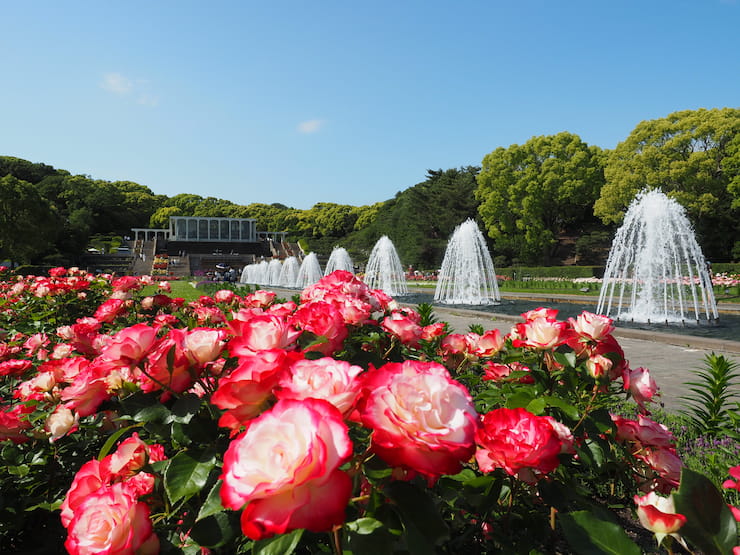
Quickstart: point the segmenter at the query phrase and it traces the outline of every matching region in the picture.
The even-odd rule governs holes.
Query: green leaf
[[[707,555],[729,553],[736,544],[737,534],[737,525],[721,494],[711,481],[703,475],[684,466],[682,470],[679,491],[673,494],[676,512],[685,516],[688,520],[681,529],[680,534],[694,546]]]
[[[637,545],[631,541],[623,529],[615,522],[601,519],[589,511],[577,511],[569,513],[559,513],[558,519],[565,536],[574,553],[586,555],[599,555],[603,554],[620,555],[640,555],[641,551]]]
[[[427,492],[410,483],[398,481],[389,483],[384,490],[390,499],[396,504],[402,520],[406,534],[407,545],[411,554],[426,555],[435,551],[435,545],[446,539],[449,535],[448,527],[436,509],[432,500]]]
[[[222,484],[222,480],[218,480],[211,489],[206,499],[200,509],[196,520],[200,520],[207,517],[225,510],[221,501],[220,492]]]
[[[233,539],[237,530],[239,529],[237,513],[229,512],[221,512],[207,517],[196,522],[193,526],[190,532],[190,537],[201,546],[211,548],[219,547],[227,543]]]
[[[574,406],[563,399],[558,397],[546,396],[542,398],[547,402],[547,406],[554,407],[561,410],[565,416],[573,420],[578,420],[580,416],[579,410]]]
[[[365,535],[371,534],[377,529],[383,527],[383,523],[375,518],[365,517],[345,524],[346,528],[351,531],[358,534]]]
[[[199,412],[203,400],[194,394],[187,394],[177,400],[173,406],[167,422],[174,422],[186,424],[190,422],[193,417]]]
[[[538,397],[529,402],[526,407],[526,410],[536,415],[541,415],[544,411],[547,404],[546,399],[542,398],[543,397]]]
[[[523,408],[527,406],[533,400],[534,396],[532,392],[528,390],[520,390],[515,393],[507,398],[506,403],[506,408]]]
[[[255,542],[252,551],[253,555],[290,555],[294,551],[298,544],[304,531],[300,529],[289,533],[280,535],[272,538]]]
[[[164,477],[164,483],[167,494],[173,504],[184,498],[188,498],[201,490],[204,486],[210,473],[215,466],[216,462],[215,456],[211,453],[196,454],[188,452],[180,452],[171,460]]]
[[[571,368],[576,366],[576,357],[575,353],[571,351],[572,352],[563,353],[557,352],[553,353],[555,359],[560,365]]]

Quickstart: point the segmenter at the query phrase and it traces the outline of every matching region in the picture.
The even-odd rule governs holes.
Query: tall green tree
[[[594,207],[594,212],[605,222],[621,222],[628,205],[640,190],[659,188],[685,207],[698,235],[705,254],[714,259],[729,259],[740,234],[740,110],[732,108],[678,111],[664,118],[640,122],[625,140],[610,153],[605,170],[606,182]]]
[[[395,198],[382,203],[358,209],[358,218],[355,223],[362,225],[342,242],[358,261],[366,260],[375,242],[383,235],[387,235],[393,242],[403,264],[425,269],[438,268],[441,264],[447,242],[456,226],[467,219],[476,217],[478,204],[474,195],[479,167],[470,166],[459,168],[428,170],[424,181],[396,194]]]
[[[549,263],[557,252],[559,235],[566,233],[579,233],[593,224],[592,206],[604,182],[601,149],[588,145],[575,134],[563,132],[556,135],[534,137],[524,144],[498,148],[484,157],[478,180],[477,198],[480,202],[479,213],[489,235],[493,239],[495,255],[504,256],[515,262],[530,263]]]
[[[10,174],[0,178],[0,260],[8,260],[14,263],[25,263],[34,261],[44,254],[52,247],[56,234],[56,216],[50,203],[40,195],[33,185]]]

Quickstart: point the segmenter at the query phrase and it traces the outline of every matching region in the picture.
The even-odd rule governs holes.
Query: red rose
[[[541,474],[549,473],[559,465],[558,456],[562,449],[562,443],[558,433],[552,425],[548,417],[537,416],[521,408],[510,409],[500,408],[483,415],[482,424],[475,437],[479,447],[475,455],[479,466],[483,472],[489,472],[497,468],[502,468],[509,474],[531,483],[537,480]]]

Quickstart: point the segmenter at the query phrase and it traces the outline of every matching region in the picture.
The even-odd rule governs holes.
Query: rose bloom
[[[300,306],[293,315],[291,322],[300,329],[311,333],[318,337],[326,338],[326,342],[313,344],[304,350],[317,351],[327,355],[331,354],[340,349],[348,333],[342,314],[332,304],[321,301],[315,301]]]
[[[536,482],[540,475],[552,472],[559,464],[558,456],[562,451],[561,432],[555,429],[548,417],[537,416],[521,408],[510,409],[498,408],[484,415],[481,426],[476,434],[476,440],[479,446],[475,456],[481,471],[490,472],[497,468],[502,468],[509,474],[531,483]]]
[[[53,442],[76,429],[78,422],[78,417],[71,410],[59,404],[45,422],[45,430],[49,435],[49,441]]]
[[[157,329],[141,323],[123,329],[114,335],[110,341],[103,349],[101,353],[101,357],[112,361],[119,361],[122,366],[135,366],[145,357],[154,346],[156,342]]]
[[[570,329],[567,322],[554,321],[544,317],[540,317],[515,325],[516,337],[512,343],[514,347],[527,347],[539,350],[547,350],[558,346],[567,341],[571,334]]]
[[[627,367],[622,375],[625,389],[630,393],[642,410],[646,410],[645,404],[652,401],[658,390],[658,386],[650,374],[647,368],[640,367],[634,370]]]
[[[108,488],[102,488],[90,494],[77,508],[68,526],[68,537],[65,543],[66,550],[72,555],[101,554],[99,553],[142,555],[155,554],[159,552],[159,540],[154,533],[147,504],[139,501],[121,484],[115,484]]]
[[[0,410],[0,441],[9,440],[17,444],[24,443],[30,439],[24,432],[24,431],[32,427],[30,423],[25,417],[26,414],[33,411],[23,405],[16,405],[8,410]]]
[[[658,495],[654,492],[651,492],[643,496],[634,496],[634,501],[637,506],[637,515],[643,527],[654,533],[659,545],[667,534],[675,537],[684,544],[677,532],[686,522],[686,516],[676,513],[673,496],[663,497]]]
[[[726,489],[734,489],[740,491],[740,465],[729,468],[728,472],[734,480],[727,479],[723,482],[722,487]]]
[[[276,297],[276,293],[270,291],[258,290],[242,298],[242,304],[248,308],[267,308],[273,302]]]
[[[436,338],[444,335],[446,330],[446,324],[443,322],[436,322],[438,323],[430,324],[422,328],[421,340],[430,341]]]
[[[629,441],[639,443],[641,447],[675,448],[675,438],[670,430],[664,425],[656,422],[642,415],[638,415],[637,420],[633,420],[622,417],[618,415],[610,415],[617,427],[617,439],[621,441]]]
[[[352,365],[348,362],[334,359],[330,357],[324,357],[316,360],[300,359],[292,365],[289,370],[280,380],[276,395],[278,399],[290,398],[295,399],[303,399],[311,397],[327,400],[345,416],[352,410],[356,398],[359,392],[360,382],[356,378],[363,371],[361,367]]]
[[[136,374],[140,385],[143,391],[148,392],[160,390],[163,386],[177,393],[185,392],[194,383],[196,375],[190,371],[190,361],[183,350],[184,337],[187,332],[181,329],[170,329],[168,335],[159,340],[147,355],[144,366],[147,374],[136,372]]]
[[[481,357],[492,357],[504,348],[504,341],[499,330],[496,329],[486,331],[483,335],[479,337],[475,350],[475,354]]]
[[[484,368],[484,373],[483,380],[500,381],[508,377],[513,371],[529,373],[526,375],[521,376],[518,380],[519,383],[532,384],[534,380],[533,376],[529,375],[530,369],[518,362],[512,362],[508,364],[497,363],[493,361],[486,361]]]
[[[455,474],[461,467],[461,463],[469,459],[475,450],[474,437],[478,418],[469,393],[463,385],[451,378],[445,367],[437,363],[407,360],[402,363],[388,363],[376,369],[372,368],[363,377],[362,390],[357,409],[361,424],[373,430],[370,449],[391,465],[422,474],[431,482],[444,474]]]
[[[100,322],[104,322],[108,323],[113,322],[114,319],[126,309],[125,302],[126,301],[119,299],[112,298],[107,300],[99,306],[94,314],[94,318]]]
[[[635,454],[636,458],[646,463],[658,476],[652,480],[640,486],[643,491],[649,491],[654,490],[663,493],[669,493],[679,486],[681,470],[683,463],[676,453],[675,449],[661,448],[651,448],[646,448]]]
[[[262,313],[251,316],[248,321],[240,320],[233,320],[230,324],[235,336],[228,344],[230,355],[238,357],[249,355],[261,350],[282,349],[292,346],[300,333],[285,318],[272,314]]]
[[[285,351],[281,349],[273,349],[261,351],[250,356],[241,358],[239,366],[232,371],[229,375],[220,379],[218,383],[218,388],[211,397],[211,402],[220,408],[226,411],[219,420],[219,425],[231,429],[233,433],[263,411],[267,402],[272,398],[273,392],[282,377],[295,362],[303,357],[302,353]]]
[[[220,290],[215,293],[213,298],[215,302],[225,303],[229,303],[234,299],[235,295],[234,291],[228,290]]]
[[[394,312],[382,320],[381,326],[385,331],[398,338],[404,344],[410,347],[414,348],[419,346],[419,340],[422,335],[422,329],[416,321],[408,316],[398,312]]]
[[[345,510],[351,494],[352,485],[350,477],[338,468],[353,454],[347,428],[339,411],[324,400],[314,399],[296,400],[286,399],[279,402],[252,422],[247,430],[231,442],[224,456],[221,493],[222,505],[233,510],[243,509],[241,520],[242,531],[247,537],[258,540],[302,528],[315,532],[328,531],[345,521]]]
[[[578,335],[592,340],[597,341],[612,333],[614,329],[613,320],[605,316],[584,311],[575,319],[569,320],[573,328]]]
[[[613,363],[609,358],[601,355],[593,355],[586,360],[586,368],[590,376],[596,379],[602,378],[608,375],[609,371],[612,367]]]
[[[225,338],[226,334],[225,330],[208,328],[195,328],[186,333],[183,342],[183,349],[189,361],[195,365],[202,366],[217,359],[223,350],[225,345]]]

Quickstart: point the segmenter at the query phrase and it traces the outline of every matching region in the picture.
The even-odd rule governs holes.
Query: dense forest
[[[685,206],[707,258],[716,261],[740,260],[740,109],[686,110],[640,123],[613,151],[586,144],[576,135],[568,132],[532,138],[524,144],[498,148],[484,157],[480,167],[427,170],[424,180],[384,201],[363,207],[320,202],[305,211],[278,204],[239,205],[227,200],[190,194],[158,195],[146,186],[128,181],[105,181],[9,156],[0,156],[0,260],[50,265],[73,264],[87,248],[112,237],[129,235],[131,227],[167,227],[170,215],[256,218],[259,230],[283,231],[315,252],[326,255],[334,245],[344,246],[356,260],[366,259],[375,241],[385,234],[392,239],[404,264],[433,269],[440,264],[445,245],[455,226],[468,218],[475,218],[487,233],[496,266],[522,264],[553,265],[566,263],[603,264],[613,234],[632,198],[643,188],[660,188]]]

